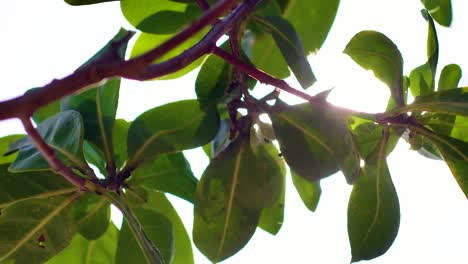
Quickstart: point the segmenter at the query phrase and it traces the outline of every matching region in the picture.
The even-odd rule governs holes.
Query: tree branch
[[[254,0],[253,3],[241,3],[231,14],[231,16],[214,26],[212,30],[207,34],[210,38],[205,37],[202,41],[210,44],[206,46],[211,48],[204,51],[206,53],[192,52],[198,57],[187,57],[182,54],[176,58],[163,63],[148,67],[152,62],[166,53],[179,45],[205,27],[216,21],[226,12],[235,6],[240,0],[225,0],[219,2],[210,9],[205,12],[201,17],[179,33],[162,44],[139,57],[126,61],[107,61],[99,60],[84,66],[76,71],[72,74],[62,79],[54,80],[40,89],[25,95],[5,101],[0,103],[0,120],[17,117],[31,116],[35,110],[51,102],[59,99],[107,78],[118,76],[123,77],[128,77],[132,79],[144,80],[164,75],[168,73],[176,71],[184,67],[202,55],[209,52],[216,40],[229,30],[230,26],[234,23],[233,19],[242,19],[246,15],[245,10],[247,5],[248,10],[252,10],[258,0]],[[136,73],[143,70],[145,73],[140,76]],[[109,49],[115,49],[117,45],[110,45]],[[237,14],[242,13],[243,15],[232,16],[233,13]],[[172,69],[164,68],[166,67],[173,67]],[[121,45],[126,42],[120,41]]]

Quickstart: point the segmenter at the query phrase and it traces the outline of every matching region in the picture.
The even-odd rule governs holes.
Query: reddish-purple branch
[[[86,179],[82,178],[76,174],[68,167],[61,161],[56,156],[54,151],[42,138],[38,132],[34,127],[29,117],[21,117],[22,124],[25,130],[28,134],[31,141],[40,152],[49,164],[53,170],[63,175],[64,178],[72,184],[77,187],[81,190],[85,190]]]

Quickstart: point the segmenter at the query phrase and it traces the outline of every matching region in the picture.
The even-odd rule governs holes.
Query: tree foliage
[[[455,64],[445,65],[436,82],[439,51],[435,23],[449,27],[452,17],[450,0],[424,0],[422,14],[428,25],[427,62],[405,76],[403,70],[404,58],[393,41],[378,31],[357,32],[343,52],[387,85],[391,93],[386,111],[382,113],[363,113],[335,106],[326,102],[327,92],[312,96],[282,81],[292,73],[304,90],[314,85],[316,78],[306,56],[320,48],[332,26],[340,1],[296,0],[195,0],[120,0],[122,13],[139,34],[132,46],[127,45],[135,32],[121,29],[110,42],[69,76],[39,88],[33,88],[20,97],[0,103],[0,119],[20,118],[28,135],[12,135],[0,139],[0,227],[0,263],[129,263],[188,264],[194,262],[190,238],[181,220],[165,194],[169,193],[194,204],[193,241],[198,249],[214,263],[225,260],[245,247],[258,227],[274,235],[280,231],[284,216],[286,167],[290,168],[293,183],[307,208],[314,211],[321,197],[320,180],[340,172],[353,187],[348,206],[348,232],[353,262],[379,257],[390,248],[398,233],[400,220],[400,203],[386,160],[400,138],[407,140],[423,156],[446,161],[463,193],[468,197],[468,117],[468,88],[457,87],[463,71]],[[194,86],[198,98],[164,104],[148,110],[130,122],[116,118],[121,78],[142,80],[179,78],[201,65]],[[211,161],[200,179],[195,178],[182,151],[202,146]],[[110,204],[120,209],[124,217],[122,228],[118,229],[110,220]],[[260,82],[269,84],[275,88],[262,99],[250,94]],[[277,98],[281,90],[304,99],[305,103],[290,105]],[[92,5],[113,0],[64,0],[71,5]],[[271,122],[264,122],[259,117],[265,113]],[[219,44],[222,35],[227,35],[227,40]],[[94,173],[91,164],[100,171]]]

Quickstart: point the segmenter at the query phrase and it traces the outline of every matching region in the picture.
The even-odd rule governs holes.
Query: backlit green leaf
[[[400,106],[404,105],[403,88],[403,60],[400,52],[395,44],[387,37],[383,34],[375,31],[362,31],[354,36],[347,45],[344,51],[349,56],[362,67],[368,70],[372,70],[377,78],[384,82],[390,88],[391,94],[396,103]]]
[[[75,234],[70,244],[61,252],[46,263],[49,264],[61,264],[65,263],[70,264],[96,264],[115,263],[115,256],[118,237],[119,230],[112,223],[107,230],[99,239],[90,241],[79,234]]]
[[[131,123],[126,121],[123,119],[116,119],[114,123],[113,134],[113,139],[114,157],[116,164],[116,168],[121,168],[127,158],[127,143],[126,145],[127,140],[128,130],[130,126]]]
[[[452,11],[451,0],[421,0],[424,6],[438,23],[443,26],[447,27],[451,25],[452,17]]]
[[[456,64],[450,64],[445,66],[442,70],[440,74],[438,85],[438,91],[453,89],[458,87],[458,84],[462,76],[462,71],[460,67]]]
[[[412,112],[420,112],[424,111],[438,113],[451,114],[455,115],[468,116],[468,86],[463,88],[451,89],[433,93],[429,95],[417,97],[413,103],[409,105],[395,109],[392,112],[402,113],[411,111]]]
[[[274,16],[270,17],[256,17],[255,21],[264,26],[272,35],[275,42],[292,71],[303,88],[306,88],[312,85],[316,80],[308,61],[307,60],[306,54],[300,38],[292,25],[286,20],[278,16]]]
[[[58,157],[67,164],[86,170],[87,166],[83,154],[83,122],[79,113],[75,111],[69,110],[58,114],[49,118],[43,122],[36,128],[46,143],[53,148]],[[32,170],[44,170],[49,169],[49,165],[40,152],[35,147],[28,137],[20,144],[18,156],[9,169],[11,172],[18,172]]]
[[[168,34],[175,33],[182,29],[185,26],[200,16],[201,16],[202,12],[199,6],[191,4],[193,5],[187,5],[183,12],[171,10],[162,10],[157,12],[142,20],[136,27],[140,30],[147,33],[158,34]]]
[[[439,50],[437,34],[434,23],[432,18],[426,10],[422,10],[422,15],[428,22],[427,52],[427,57],[428,61],[424,64],[420,66],[413,70],[410,74],[410,85],[411,91],[414,97],[422,95],[426,95],[434,92],[435,88],[435,77],[437,66],[439,54]]]
[[[193,203],[197,181],[192,172],[190,165],[187,161],[182,153],[176,153],[172,154],[160,155],[153,160],[151,160],[138,167],[132,174],[129,184],[134,185],[140,185],[152,190],[157,190],[170,193]]]
[[[215,107],[211,107],[202,109],[199,103],[195,100],[186,100],[172,103],[157,107],[147,111],[135,119],[128,130],[127,149],[129,160],[128,166],[133,167],[144,159],[149,159],[158,154],[171,153],[193,148],[206,144],[216,135],[219,125],[219,116]]]
[[[141,227],[149,238],[159,250],[163,258],[165,263],[171,263],[174,252],[174,232],[173,227],[169,219],[155,211],[141,208],[134,208],[133,210],[141,224]],[[140,249],[127,224],[125,218],[120,231],[118,242],[116,257],[116,264],[139,263],[146,263],[146,260]]]
[[[390,176],[386,161],[386,152],[388,137],[388,130],[384,130],[382,138],[376,149],[369,155],[359,178],[353,187],[348,206],[348,233],[351,246],[352,262],[356,262],[362,260],[369,260],[377,257],[385,253],[390,247],[395,239],[398,232],[400,220],[400,213],[398,197]]]
[[[24,135],[10,135],[0,138],[0,164],[4,164],[11,163],[16,159],[17,155],[16,153],[8,153],[10,148],[11,144],[20,140],[26,136]],[[4,155],[7,154],[6,156]]]
[[[321,191],[320,181],[310,181],[303,178],[299,176],[291,170],[291,175],[293,183],[300,197],[304,204],[310,211],[314,212],[318,205],[321,196],[322,190]]]
[[[0,167],[0,211],[17,202],[29,199],[38,198],[45,198],[57,196],[74,192],[77,189],[69,183],[61,176],[48,171],[38,172],[34,172],[12,173],[8,172],[8,164],[2,164]]]
[[[300,176],[309,180],[315,181],[331,175],[341,169],[346,178],[349,183],[353,183],[359,174],[360,162],[359,152],[352,136],[344,119],[335,111],[319,106],[315,106],[308,103],[293,106],[289,106],[280,103],[276,105],[275,110],[271,111],[270,116],[272,120],[274,130],[278,140],[282,154],[292,170]]]
[[[31,199],[16,203],[2,211],[0,218],[0,257],[0,263],[10,259],[14,259],[16,264],[38,264],[43,263],[48,259],[63,250],[70,242],[73,230],[71,224],[71,220],[69,207],[79,194],[75,194],[45,199]]]

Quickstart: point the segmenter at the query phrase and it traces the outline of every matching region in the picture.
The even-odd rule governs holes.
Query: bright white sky
[[[44,85],[54,78],[66,76],[93,54],[116,33],[120,25],[130,28],[120,13],[118,2],[86,7],[70,7],[60,0],[49,1],[16,0],[0,2],[0,23],[2,31],[0,71],[1,81],[0,100],[20,95],[29,88]],[[392,248],[383,256],[369,263],[467,263],[468,219],[468,203],[445,164],[427,159],[410,150],[406,143],[401,142],[389,159],[389,165],[399,196],[402,216],[399,234]],[[427,25],[419,12],[422,6],[418,0],[373,1],[369,0],[343,0],[333,27],[321,51],[309,57],[315,73],[320,81],[311,89],[311,93],[324,89],[336,87],[330,98],[333,103],[359,110],[371,112],[383,111],[388,97],[388,89],[373,77],[372,73],[363,70],[341,52],[354,34],[362,30],[377,30],[383,32],[399,46],[405,60],[405,73],[425,62]],[[285,223],[276,238],[258,229],[248,245],[239,253],[223,263],[348,263],[351,257],[347,236],[346,221],[347,205],[351,187],[347,185],[340,174],[322,181],[323,193],[318,210],[314,213],[309,212],[301,202],[290,181],[288,186]],[[187,98],[194,98],[193,81],[196,75],[196,70],[183,78],[172,82],[150,82],[144,83],[123,81],[118,116],[130,120],[155,105]],[[440,50],[439,70],[448,63],[456,63],[468,72],[468,54],[466,50],[466,33],[468,2],[463,0],[453,0],[454,12],[453,26],[449,29],[438,27]],[[199,149],[186,153],[198,178],[208,162]],[[192,205],[186,202],[173,200],[190,233],[192,224]],[[17,121],[0,121],[0,136],[24,132]],[[195,248],[196,263],[210,263]],[[461,85],[468,85],[468,77],[463,77]],[[298,86],[291,78],[290,83]]]

